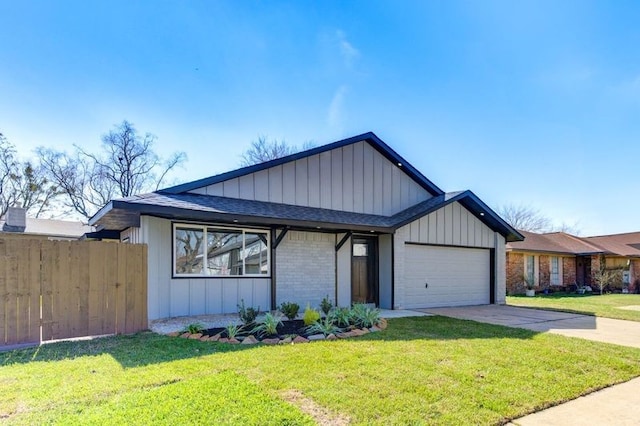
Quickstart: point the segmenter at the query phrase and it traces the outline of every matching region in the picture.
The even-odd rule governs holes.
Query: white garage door
[[[406,308],[418,308],[490,304],[490,251],[486,249],[442,247],[406,244],[405,249],[405,294]]]

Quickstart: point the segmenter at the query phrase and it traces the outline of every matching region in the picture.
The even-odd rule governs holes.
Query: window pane
[[[243,253],[243,257],[245,261],[245,274],[268,274],[269,267],[268,262],[267,239],[267,234],[261,233],[251,233],[247,232],[245,235],[245,249]]]
[[[532,283],[534,282],[534,268],[535,270],[534,263],[534,256],[527,256],[527,270],[526,272],[528,281]]]
[[[175,233],[176,274],[203,274],[203,233],[202,229],[184,228],[177,227]]]
[[[368,245],[363,243],[354,243],[353,246],[353,256],[367,256]]]
[[[212,275],[243,275],[242,259],[241,255],[242,249],[242,232],[209,228],[207,232],[207,274]]]

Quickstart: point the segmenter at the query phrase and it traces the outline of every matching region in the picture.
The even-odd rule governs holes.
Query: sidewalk
[[[508,425],[529,426],[539,425],[552,426],[591,426],[596,425],[601,426],[610,425],[623,426],[640,425],[640,377],[630,381],[604,389],[548,409],[514,420]]]

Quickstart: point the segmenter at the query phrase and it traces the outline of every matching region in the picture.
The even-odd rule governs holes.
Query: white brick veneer
[[[321,300],[328,295],[330,300],[335,303],[335,236],[331,234],[289,231],[285,238],[276,249],[276,302],[278,306],[283,302],[294,302],[300,305],[300,313],[302,313],[308,302],[312,307],[317,308]]]

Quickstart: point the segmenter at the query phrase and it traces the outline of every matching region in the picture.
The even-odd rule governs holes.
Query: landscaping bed
[[[321,312],[308,306],[305,310],[302,319],[298,319],[299,306],[295,303],[287,302],[281,304],[280,309],[274,312],[268,312],[259,318],[259,309],[245,306],[243,300],[238,307],[238,313],[243,325],[232,323],[224,327],[206,329],[198,324],[190,324],[183,331],[170,333],[170,336],[224,343],[239,344],[255,344],[259,343],[270,344],[304,343],[317,340],[333,340],[359,336],[373,332],[381,331],[387,327],[387,321],[380,317],[380,311],[367,305],[355,304],[349,308],[336,308],[326,297],[321,304]]]
[[[334,333],[324,334],[311,331],[305,324],[303,320],[292,320],[284,321],[278,325],[276,334],[263,334],[251,333],[244,335],[240,335],[230,336],[227,329],[222,327],[209,329],[194,333],[188,331],[169,333],[170,336],[194,339],[206,341],[235,344],[258,344],[256,343],[275,344],[304,343],[317,340],[333,340],[360,336],[373,332],[381,331],[387,327],[387,321],[384,319],[380,319],[377,324],[371,327],[358,328],[354,326],[350,326]]]

